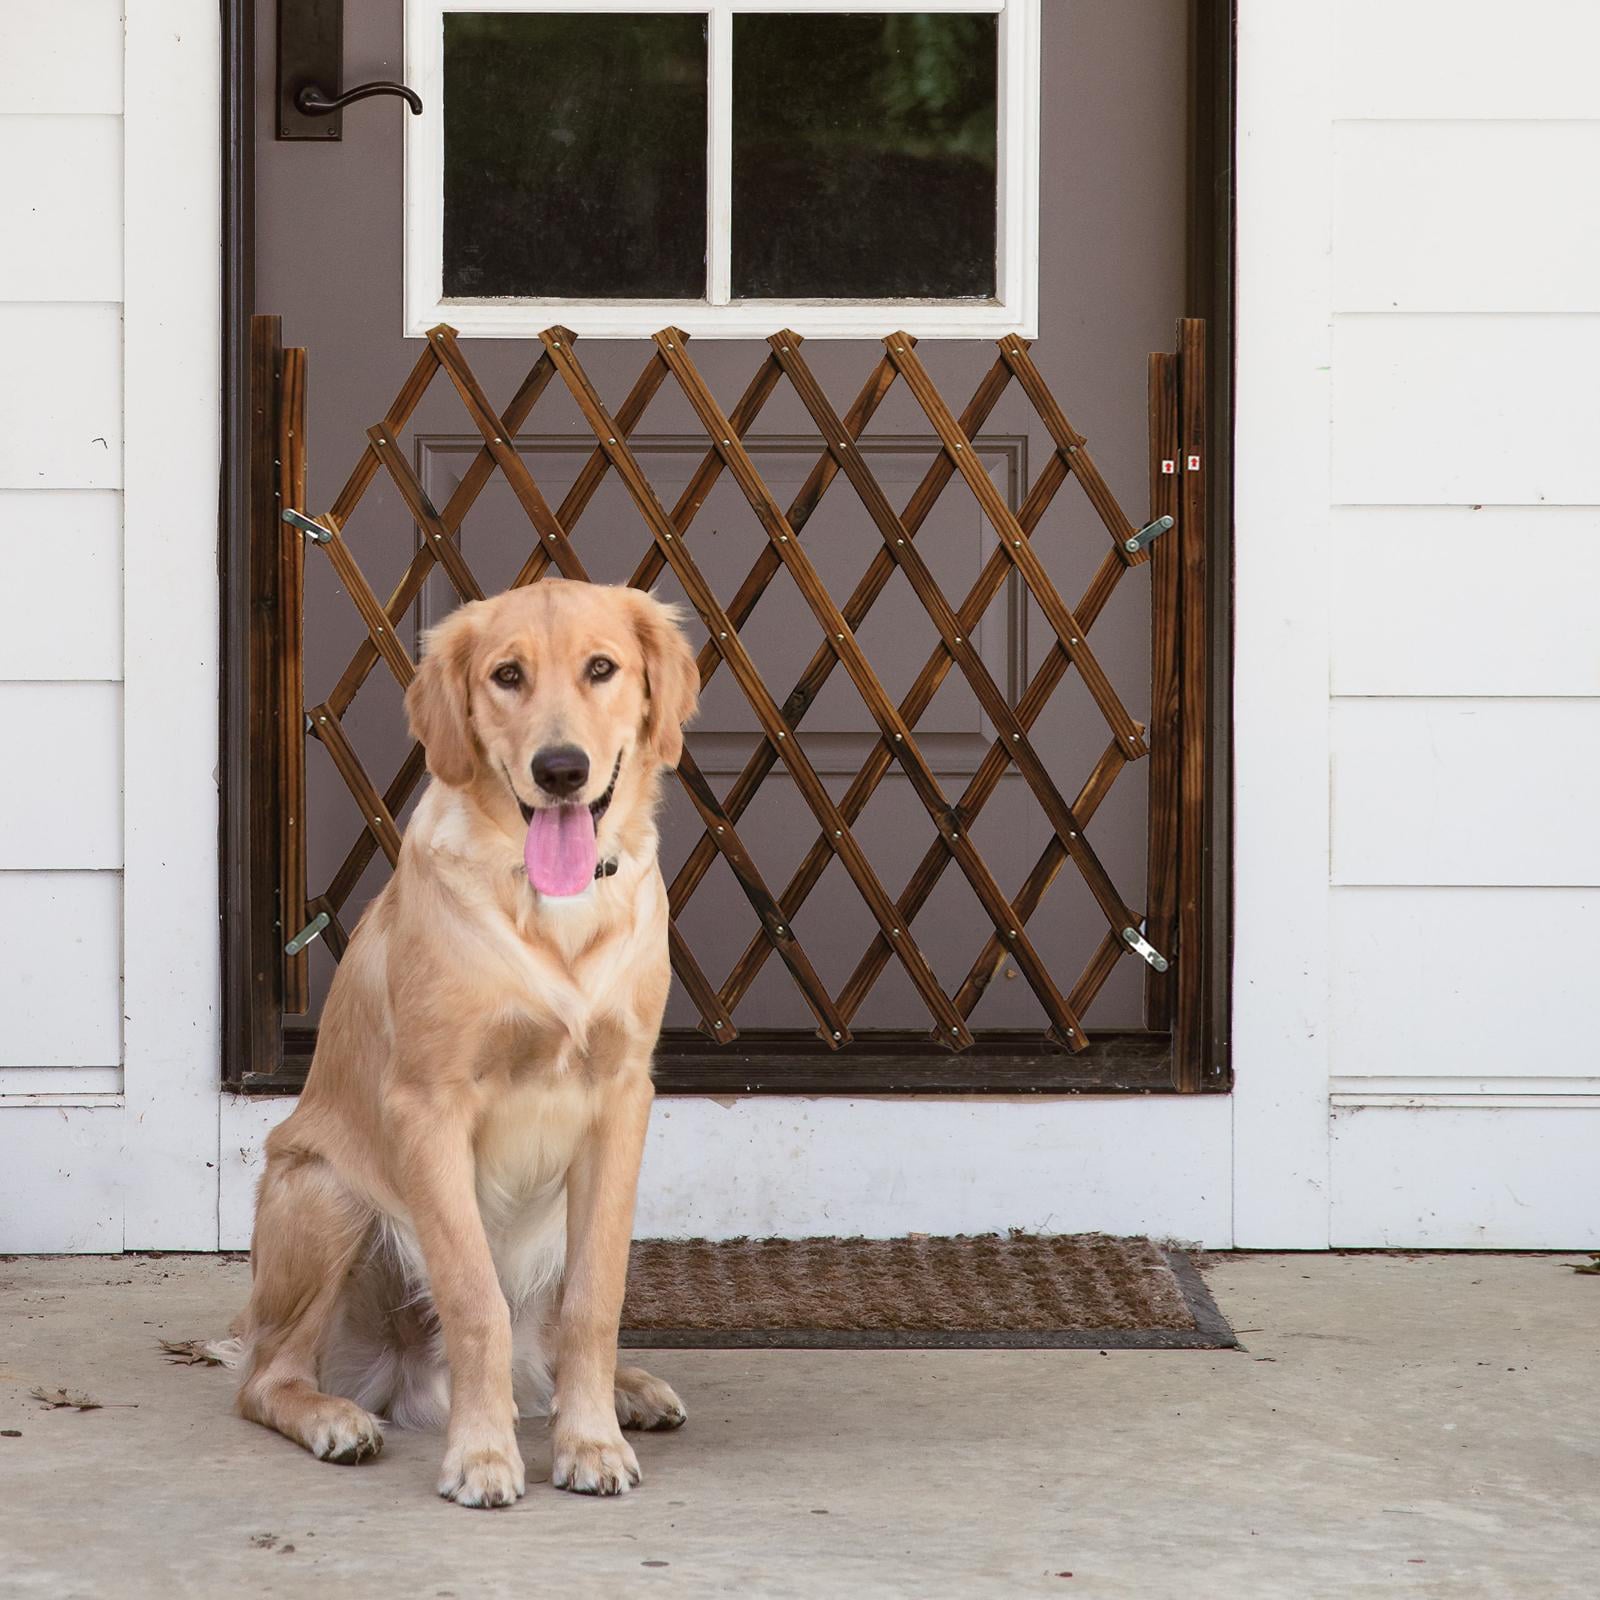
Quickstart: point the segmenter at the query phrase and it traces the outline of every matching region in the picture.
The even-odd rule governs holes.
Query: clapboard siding
[[[112,869],[122,864],[122,695],[120,685],[105,683],[0,683],[0,748],[6,752],[10,779],[0,787],[0,869]]]
[[[1334,598],[1331,614],[1332,683],[1335,694],[1363,696],[1588,696],[1600,694],[1600,630],[1595,626],[1596,596],[1600,594],[1600,508],[1486,507],[1345,508],[1335,512],[1332,527]]]
[[[0,871],[0,1066],[8,1068],[115,1067],[121,1058],[120,875],[112,872]],[[62,1086],[45,1082],[42,1072],[37,1088]]]
[[[1342,316],[1335,321],[1333,344],[1333,497],[1337,504],[1600,504],[1600,383],[1600,316]]]
[[[1594,826],[1594,801],[1600,769],[1600,700],[1340,699],[1332,707],[1333,880],[1336,884],[1530,886],[1600,886],[1600,830]]]
[[[7,775],[0,787],[0,1096],[8,1097],[7,1155],[20,1181],[27,1168],[15,1140],[28,1120],[62,1113],[16,1109],[14,1096],[107,1096],[123,1088],[122,971],[123,932],[122,501],[124,159],[123,144],[124,21],[121,0],[5,0],[0,9],[0,336],[10,380],[0,390],[0,558],[11,597],[0,639],[0,741]],[[90,1198],[83,1232],[63,1211],[34,1232],[53,1247],[121,1246],[120,1206]],[[84,1138],[116,1137],[115,1124],[99,1121],[80,1130]],[[13,1248],[27,1248],[27,1229],[7,1235]],[[27,1199],[43,1219],[40,1188]],[[56,1161],[52,1193],[66,1168]]]
[[[1594,63],[1600,56],[1600,7],[1591,0],[1528,0],[1511,7],[1502,0],[1333,0],[1334,54],[1334,116],[1344,118],[1594,119],[1600,112],[1595,93]]]
[[[0,491],[0,559],[15,594],[33,598],[8,608],[0,638],[0,680],[115,680],[122,675],[122,497],[114,491]],[[70,609],[41,600],[53,596],[70,596]]]
[[[1333,1246],[1591,1250],[1600,1248],[1600,1162],[1594,1158],[1600,1135],[1600,1105],[1575,1107],[1389,1109],[1367,1106],[1334,1113],[1330,1164],[1333,1196],[1331,1239]]]
[[[0,387],[0,488],[112,488],[120,486],[122,462],[121,311],[116,304],[0,303],[0,348],[5,350],[10,381]]]
[[[0,114],[0,218],[4,219],[6,245],[0,252],[0,301],[118,301],[122,292],[122,206],[121,118],[109,115],[61,116]]]
[[[124,23],[121,0],[6,0],[0,7],[0,108],[14,113],[119,113],[123,108]]]
[[[1591,199],[1600,167],[1600,127],[1597,123],[1347,122],[1337,127],[1333,265],[1335,310],[1350,312],[1600,312],[1600,210]]]
[[[1600,968],[1600,891],[1583,888],[1339,888],[1332,896],[1333,1050],[1340,1078],[1592,1079],[1600,1074],[1600,1055],[1588,1041],[1585,1020],[1593,1013],[1594,975]]]

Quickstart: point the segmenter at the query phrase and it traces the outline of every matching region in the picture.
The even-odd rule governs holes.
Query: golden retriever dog
[[[395,875],[358,923],[326,1003],[310,1078],[294,1112],[268,1139],[251,1252],[252,1296],[238,1323],[239,1411],[330,1462],[357,1463],[381,1450],[380,1418],[446,1431],[438,1493],[466,1507],[508,1506],[525,1492],[515,1424],[523,1411],[552,1417],[554,1486],[584,1493],[622,1494],[641,1477],[622,1427],[675,1428],[686,1414],[670,1387],[616,1362],[638,1170],[653,1093],[649,1069],[669,988],[667,908],[654,818],[662,769],[676,764],[700,683],[694,657],[669,608],[634,589],[549,580],[462,607],[431,633],[405,704],[433,777],[408,825]]]

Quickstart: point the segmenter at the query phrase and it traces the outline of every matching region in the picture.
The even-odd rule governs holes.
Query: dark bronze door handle
[[[360,100],[383,95],[392,95],[405,99],[413,115],[420,115],[424,109],[420,96],[407,86],[386,80],[378,80],[361,85],[335,97],[328,96],[319,86],[312,84],[302,87],[295,96],[295,104],[302,113],[309,116],[328,115]]]

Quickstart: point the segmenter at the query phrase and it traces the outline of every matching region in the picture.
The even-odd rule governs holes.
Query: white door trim
[[[1328,0],[1240,0],[1237,39],[1237,279],[1234,738],[1235,931],[1233,979],[1234,1237],[1237,1246],[1322,1248],[1329,1242],[1329,641],[1325,571],[1330,525],[1330,197],[1332,193],[1331,12]]]
[[[216,1248],[217,1235],[220,1015],[218,848],[219,594],[216,565],[220,458],[221,209],[221,44],[219,11],[213,0],[146,0],[127,7],[125,51],[124,568],[124,1084],[126,1128],[123,1245],[128,1248]]]

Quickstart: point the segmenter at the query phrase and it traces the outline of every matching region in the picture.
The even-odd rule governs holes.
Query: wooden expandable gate
[[[778,332],[737,404],[725,414],[672,327],[657,334],[643,370],[615,413],[600,400],[565,328],[546,330],[535,365],[502,411],[494,409],[449,327],[436,328],[331,507],[315,514],[305,505],[306,352],[282,347],[277,318],[255,317],[252,332],[252,812],[251,876],[262,890],[251,909],[251,1058],[232,1078],[247,1089],[290,1087],[303,1073],[308,1031],[283,1022],[308,1011],[307,946],[317,936],[342,955],[352,894],[377,851],[397,860],[400,813],[426,770],[416,745],[380,791],[344,730],[351,705],[378,666],[403,690],[416,668],[401,636],[426,579],[439,567],[463,601],[484,595],[460,547],[462,520],[497,471],[528,518],[532,545],[513,583],[588,576],[574,533],[605,475],[616,473],[648,534],[630,582],[647,588],[670,569],[708,631],[698,662],[703,687],[725,665],[755,713],[763,736],[726,794],[719,797],[687,747],[677,775],[705,830],[669,886],[671,964],[699,1015],[702,1041],[669,1040],[660,1069],[668,1087],[1201,1089],[1220,1086],[1204,1058],[1206,490],[1204,323],[1180,322],[1177,351],[1149,357],[1150,519],[1141,527],[1125,516],[1029,354],[1029,341],[1010,335],[958,416],[936,390],[909,334],[895,333],[842,417],[816,382],[796,333]],[[1151,569],[1151,725],[1136,724],[1095,656],[1090,632],[1116,586],[1131,567]],[[836,856],[870,912],[877,931],[841,991],[828,992],[794,929],[794,917]],[[413,411],[442,373],[483,440],[445,506],[434,506],[398,441]],[[1130,907],[1095,852],[1087,827],[1125,765],[1150,757],[1147,906]],[[301,641],[306,544],[318,545],[354,604],[365,632],[332,689],[307,695]],[[739,635],[778,568],[785,566],[819,626],[820,644],[796,684],[775,695]],[[898,567],[932,622],[939,641],[899,704],[885,690],[856,633]],[[946,794],[917,743],[917,724],[952,668],[963,674],[996,734],[959,796]],[[930,819],[931,841],[908,883],[892,894],[851,831],[875,789],[897,764]],[[841,666],[869,709],[879,737],[838,800],[809,759],[801,724],[826,680]],[[1008,894],[975,848],[969,828],[1012,766],[1049,823],[1051,838],[1024,881]],[[1086,782],[1070,799],[1057,788],[1029,733],[1059,683],[1075,670],[1099,710],[1108,739]],[[758,556],[731,599],[713,593],[692,553],[692,523],[713,485],[727,472],[766,534]],[[1013,573],[1048,625],[1050,649],[1015,703],[1000,689],[969,635]],[[550,506],[514,441],[552,381],[566,388],[594,434],[595,447],[559,506]],[[916,546],[917,531],[954,478],[976,501],[995,546],[968,594],[955,603],[944,594]],[[815,819],[817,838],[785,886],[771,886],[737,826],[767,775],[781,762]],[[707,434],[698,469],[670,509],[658,498],[629,443],[647,405],[670,378]],[[856,442],[895,383],[905,384],[938,450],[904,509],[892,505]],[[1010,384],[1018,384],[1055,447],[1014,513],[980,461],[973,441]],[[720,854],[754,913],[758,931],[720,986],[703,969],[678,920]],[[818,457],[797,495],[781,507],[754,464],[744,440],[773,391],[786,379],[819,432]],[[386,602],[377,596],[343,530],[379,472],[390,477],[419,531],[416,552]],[[801,538],[809,517],[842,475],[881,546],[842,604],[824,586]],[[965,980],[947,993],[919,947],[914,921],[951,865],[969,882],[987,920]],[[1107,536],[1103,559],[1074,606],[1058,592],[1031,538],[1069,478],[1087,498]],[[1081,876],[1106,926],[1087,968],[1065,987],[1034,946],[1028,925],[1066,865]],[[351,793],[360,829],[330,882],[307,888],[306,735],[319,741]],[[740,1040],[736,1011],[766,961],[776,955],[816,1018],[816,1036]],[[928,1045],[852,1036],[852,1018],[889,963],[902,966],[929,1014]],[[1025,977],[1047,1018],[1047,1038],[995,1040],[968,1028],[975,1004],[1003,965]],[[1082,1017],[1123,957],[1145,961],[1145,1029],[1090,1036]],[[950,1072],[951,1051],[987,1069]]]

